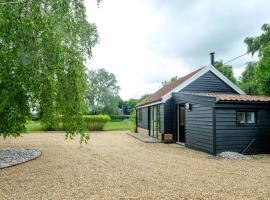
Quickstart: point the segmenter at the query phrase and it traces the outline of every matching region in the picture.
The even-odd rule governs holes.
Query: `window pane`
[[[237,112],[237,123],[242,124],[246,123],[245,122],[245,112]]]
[[[246,122],[249,123],[255,123],[255,113],[253,112],[246,112]]]
[[[185,124],[185,118],[184,120],[185,114],[185,108],[184,107],[180,107],[180,126],[184,126]]]

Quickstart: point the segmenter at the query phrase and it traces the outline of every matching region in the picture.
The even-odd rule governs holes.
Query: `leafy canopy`
[[[259,59],[256,69],[255,75],[255,79],[257,84],[258,89],[258,93],[264,95],[270,95],[270,25],[268,24],[264,24],[261,29],[263,30],[262,34],[256,37],[247,37],[245,40],[246,46],[247,44],[248,53],[255,54],[253,53],[258,53]]]
[[[166,80],[162,82],[162,86],[168,85],[169,84],[178,79],[178,78],[179,77],[175,76],[173,77],[172,77],[168,80]]]
[[[261,28],[261,29],[263,32],[260,36],[254,37],[247,37],[244,41],[247,46],[248,53],[251,53],[253,55],[257,52],[259,53],[259,57],[261,57],[263,52],[262,52],[264,48],[270,45],[270,25],[268,24],[263,24]]]
[[[254,95],[258,95],[259,94],[258,87],[257,78],[256,80],[255,76],[257,65],[257,63],[255,62],[249,62],[246,67],[242,74],[241,81],[240,79],[239,85],[243,90],[246,94]]]
[[[214,66],[217,69],[225,76],[231,81],[234,83],[237,83],[237,81],[233,73],[232,67],[233,66],[224,64],[222,60],[218,61],[215,61]]]
[[[107,71],[103,68],[102,69],[94,70],[90,70],[88,74],[88,87],[87,91],[86,100],[88,104],[88,108],[91,114],[107,114],[111,115],[118,114],[118,103],[120,99],[119,95],[118,95],[120,88],[117,84],[117,82],[116,78],[114,74]]]
[[[48,130],[57,124],[55,123],[62,122],[65,128],[67,137],[71,138],[80,132],[81,138],[81,142],[87,140],[83,124],[82,115],[85,110],[85,104],[84,99],[86,88],[86,78],[85,59],[91,57],[92,47],[98,42],[98,35],[95,25],[86,21],[86,12],[83,0],[40,0],[38,1],[21,1],[17,3],[0,5],[0,117],[0,136],[19,136],[21,132],[25,130],[25,124],[28,116],[34,111],[39,113],[43,124]]]

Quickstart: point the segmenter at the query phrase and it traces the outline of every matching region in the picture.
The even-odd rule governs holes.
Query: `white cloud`
[[[93,56],[88,67],[91,68],[105,68],[116,75],[118,82],[121,87],[120,96],[125,99],[134,97],[137,98],[144,94],[153,92],[161,86],[161,82],[173,76],[182,76],[189,72],[190,70],[209,63],[208,53],[211,51],[217,51],[217,58],[226,61],[237,56],[247,51],[243,41],[245,37],[255,35],[260,32],[260,26],[270,20],[270,17],[266,11],[270,8],[269,3],[265,6],[266,1],[254,0],[234,2],[236,1],[223,1],[215,2],[207,0],[203,1],[184,1],[174,0],[170,1],[158,0],[106,0],[101,4],[99,9],[96,5],[96,0],[85,0],[87,11],[89,21],[96,23],[100,37],[100,43],[93,49]],[[232,63],[237,77],[241,74],[245,62],[250,61],[250,56],[246,56]]]

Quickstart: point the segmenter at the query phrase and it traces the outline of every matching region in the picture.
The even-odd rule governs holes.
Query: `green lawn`
[[[122,121],[111,121],[106,123],[103,129],[105,131],[109,131],[126,130],[134,130],[135,127],[134,126],[130,120],[124,120]],[[27,132],[44,131],[40,121],[28,121],[26,125],[26,128]]]
[[[44,131],[43,130],[43,128],[40,121],[28,121],[26,125],[26,128],[27,132]]]
[[[125,120],[121,121],[111,121],[106,123],[103,129],[105,131],[110,131],[125,130],[134,130],[134,128],[135,128],[133,123],[129,120]]]

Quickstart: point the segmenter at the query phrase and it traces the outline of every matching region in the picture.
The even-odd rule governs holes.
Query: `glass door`
[[[158,138],[160,137],[160,110],[159,105],[155,106],[151,106],[150,111],[150,136]]]
[[[182,105],[178,105],[177,108],[177,141],[180,142],[185,142],[185,107]]]

